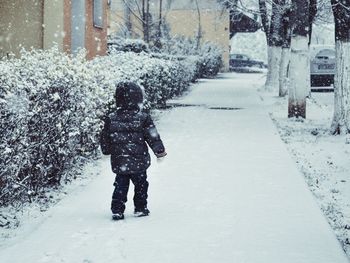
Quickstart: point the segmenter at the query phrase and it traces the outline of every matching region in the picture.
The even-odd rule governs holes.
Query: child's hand
[[[165,151],[161,153],[156,153],[156,157],[159,158],[157,159],[165,157],[167,154]]]

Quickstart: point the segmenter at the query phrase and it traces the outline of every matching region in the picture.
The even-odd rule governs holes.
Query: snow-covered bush
[[[26,150],[28,146],[28,139],[27,132],[28,128],[26,126],[30,115],[28,111],[29,102],[28,97],[24,89],[23,85],[18,85],[15,67],[9,63],[2,62],[1,60],[0,65],[0,147],[1,156],[0,161],[0,204],[2,205],[7,203],[9,196],[17,192],[17,188],[22,184],[21,180],[17,180],[19,184],[15,184],[15,179],[14,179],[27,164],[28,160],[28,155]]]
[[[97,147],[102,114],[103,116],[106,101],[105,94],[95,78],[95,72],[88,67],[83,54],[75,58],[60,53],[56,48],[49,51],[39,51],[23,52],[20,59],[13,59],[1,62],[0,81],[1,130],[0,149],[3,154],[0,163],[0,205],[5,205],[18,200],[24,201],[29,200],[34,196],[40,196],[47,187],[56,187],[64,180],[69,180],[74,170],[83,158],[89,157]]]
[[[60,52],[56,48],[46,51],[39,51],[23,52],[20,59],[16,58],[0,61],[0,150],[2,154],[0,161],[0,206],[29,201],[45,195],[47,189],[57,187],[63,182],[71,179],[79,169],[84,159],[94,156],[99,145],[98,140],[103,117],[109,109],[109,105],[113,105],[115,87],[117,83],[126,80],[135,82],[143,87],[146,95],[146,106],[151,107],[164,105],[166,100],[183,92],[196,77],[196,66],[192,57],[182,58],[169,56],[161,58],[154,57],[150,54],[143,52],[139,53],[131,52],[113,52],[108,56],[98,58],[92,61],[86,61],[84,52],[72,57]]]
[[[172,60],[171,59],[165,60],[154,58],[150,58],[153,62],[153,66],[149,68],[149,71],[145,74],[141,76],[141,84],[145,89],[146,97],[149,104],[153,106],[164,106],[167,100],[175,96],[181,95],[183,91],[185,91],[193,80],[195,75],[195,66],[190,64],[187,60],[180,60],[176,59]]]
[[[158,58],[146,53],[122,52],[112,52],[109,56],[101,57],[92,62],[94,68],[103,65],[104,69],[99,71],[101,75],[99,78],[104,80],[103,86],[115,86],[116,83],[124,81],[131,81],[141,85],[144,89],[146,97],[146,106],[151,107],[164,105],[166,100],[184,91],[195,78],[196,70],[196,66],[188,59],[180,59],[168,57],[166,58]]]
[[[140,39],[130,39],[116,38],[112,38],[108,40],[108,49],[109,53],[114,52],[112,51],[132,52],[138,53],[145,52],[149,53],[149,47],[147,43]]]
[[[201,61],[199,57],[198,56],[184,55],[186,56],[180,55],[172,55],[164,53],[151,53],[152,57],[161,59],[168,60],[175,62],[175,63],[180,62],[181,65],[185,71],[186,72],[185,77],[189,77],[192,76],[191,82],[195,82],[197,79],[201,77],[200,74],[200,65]]]
[[[197,66],[197,71],[198,77],[213,77],[219,72],[222,67],[222,49],[214,43],[210,42],[205,42],[198,46],[197,41],[194,39],[183,37],[175,37],[175,38],[163,40],[162,45],[162,52],[173,55],[182,56],[192,56],[192,61],[194,57],[198,57],[195,62]]]
[[[176,37],[169,39],[161,39],[161,48],[150,48],[147,43],[140,39],[125,39],[116,37],[112,37],[109,41],[109,53],[112,54],[118,52],[150,53],[150,50],[157,51],[152,54],[153,57],[168,60],[180,60],[191,57],[190,59],[196,67],[195,79],[202,77],[206,78],[216,76],[222,67],[222,48],[211,42],[205,42],[198,46],[197,42],[195,39],[183,37]]]
[[[216,45],[210,42],[206,42],[201,46],[199,58],[200,58],[200,69],[199,71],[202,77],[212,77],[218,74],[223,64],[222,59],[222,50]]]

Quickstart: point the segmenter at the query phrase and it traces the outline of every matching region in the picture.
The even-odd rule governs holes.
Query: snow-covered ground
[[[262,98],[270,108],[271,116],[278,128],[282,139],[286,144],[298,167],[304,176],[307,183],[322,210],[336,234],[344,249],[350,258],[350,182],[349,178],[350,170],[350,136],[335,136],[330,134],[330,127],[333,115],[333,106],[334,96],[333,92],[312,92],[311,98],[307,101],[307,119],[303,122],[287,119],[287,98],[282,99],[277,97],[273,94],[261,93]]]
[[[349,261],[307,186],[303,177],[285,146],[269,114],[270,110],[274,112],[272,116],[279,127],[289,124],[302,141],[309,142],[308,128],[302,129],[302,123],[289,122],[283,115],[284,101],[265,93],[257,93],[264,80],[261,74],[230,74],[220,75],[218,79],[200,81],[187,96],[170,102],[178,107],[156,112],[159,131],[164,141],[169,155],[162,163],[154,160],[149,172],[149,199],[150,217],[136,219],[132,215],[132,194],[130,190],[125,221],[115,222],[110,219],[109,205],[113,187],[113,177],[108,158],[103,158],[91,167],[96,176],[89,184],[75,188],[60,202],[43,215],[40,220],[28,220],[16,233],[15,237],[6,240],[0,249],[1,262],[16,263],[99,262],[199,262],[306,263],[344,263]],[[327,137],[321,128],[322,121],[315,121],[319,137],[332,141],[334,137]],[[280,127],[282,138],[297,141],[297,136],[284,137],[282,132],[287,130]],[[302,160],[303,155],[296,155],[296,161]],[[345,157],[339,153],[341,160],[346,161]],[[336,187],[341,193],[346,189]],[[306,160],[311,153],[305,152]],[[295,147],[301,150],[306,147]]]

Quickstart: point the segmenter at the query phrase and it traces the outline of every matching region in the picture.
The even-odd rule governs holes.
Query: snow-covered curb
[[[350,181],[348,177],[350,173],[349,158],[350,160],[350,136],[334,136],[330,134],[330,128],[333,111],[333,93],[312,93],[312,97],[307,102],[307,116],[306,120],[302,121],[287,118],[287,98],[278,98],[275,94],[267,93],[260,93],[262,99],[269,108],[271,117],[277,127],[281,137],[305,178],[308,185],[323,212],[348,256],[350,256]]]

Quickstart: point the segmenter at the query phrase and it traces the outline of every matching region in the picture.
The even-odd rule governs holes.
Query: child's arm
[[[110,125],[110,121],[109,117],[106,117],[104,121],[104,126],[101,133],[100,138],[100,143],[102,152],[104,155],[108,155],[111,154],[111,147],[109,129]]]
[[[159,158],[166,156],[168,154],[165,152],[165,148],[157,130],[150,115],[148,115],[145,122],[144,129],[144,136],[146,141],[156,156]]]

